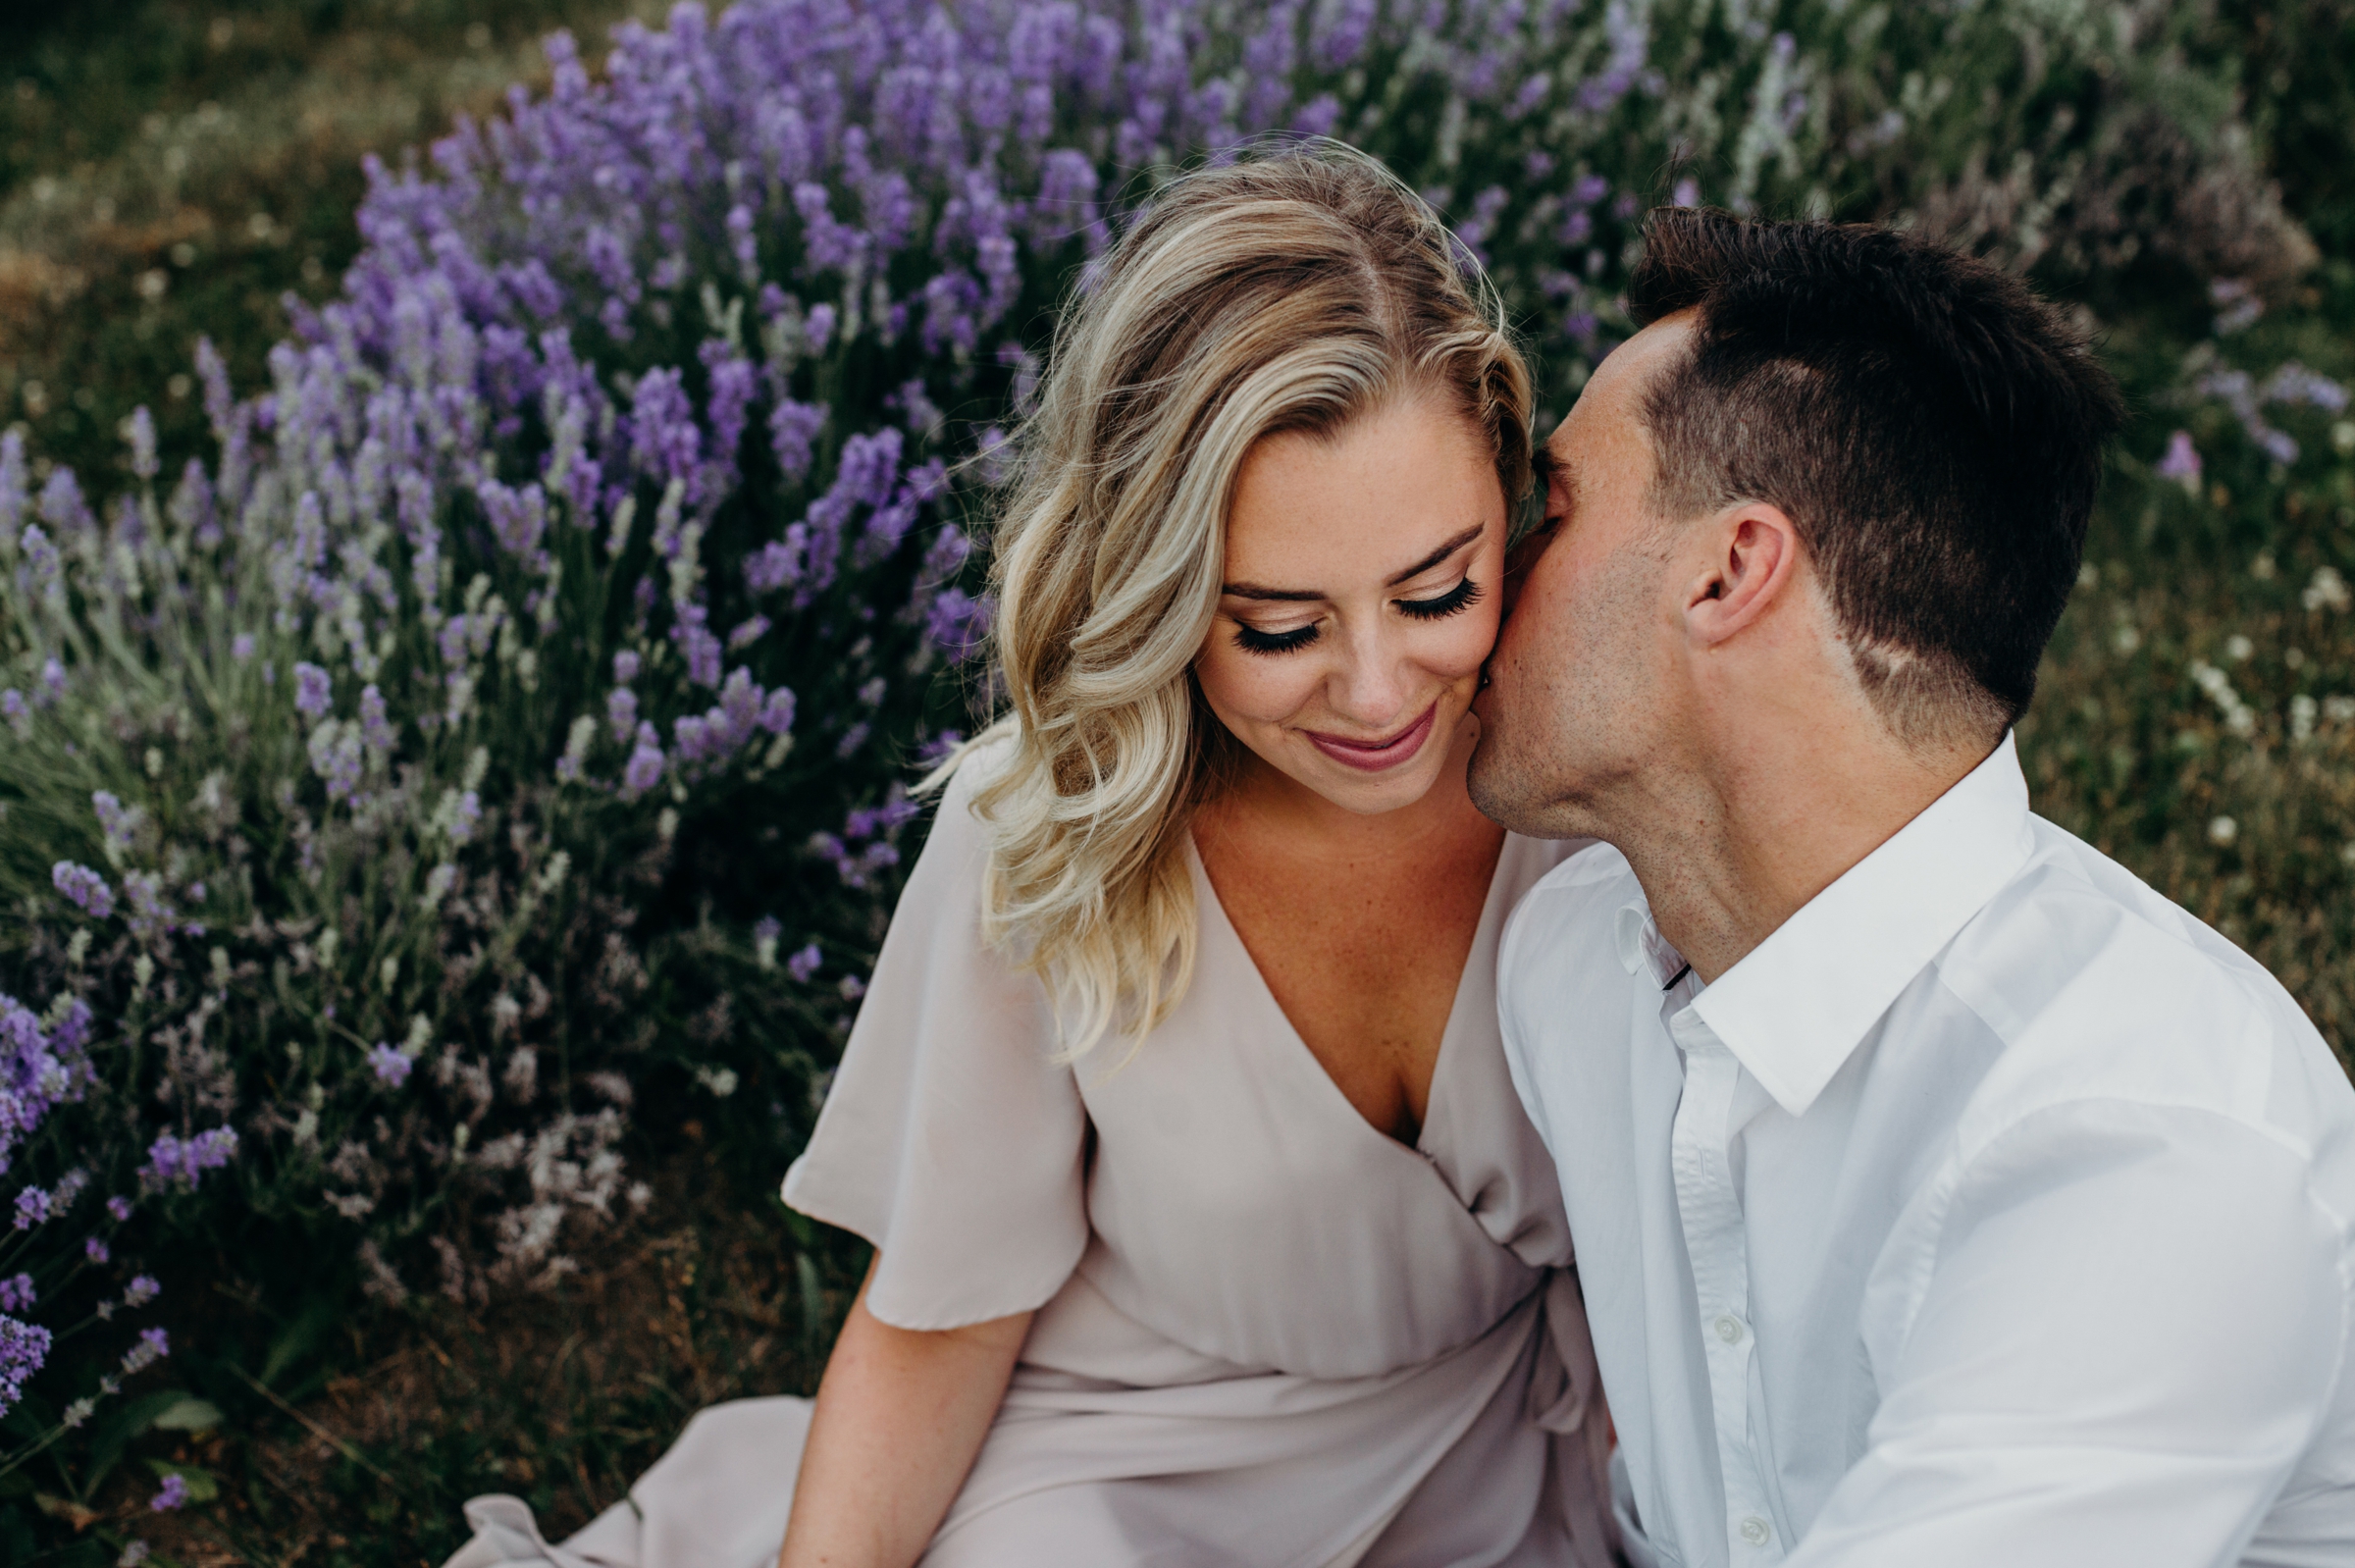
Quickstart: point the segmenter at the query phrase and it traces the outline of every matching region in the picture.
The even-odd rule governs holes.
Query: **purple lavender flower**
[[[822,955],[816,943],[810,943],[787,960],[786,969],[795,982],[806,983],[817,972],[822,964]]]
[[[33,1281],[29,1274],[21,1272],[10,1278],[0,1280],[0,1311],[13,1312],[27,1312],[35,1304],[35,1294]]]
[[[131,448],[132,473],[143,482],[152,481],[159,471],[156,431],[153,419],[145,405],[134,408],[127,423],[128,443]]]
[[[313,772],[325,782],[327,797],[332,802],[347,800],[356,794],[364,772],[363,741],[358,727],[330,719],[319,722],[309,738],[307,750]]]
[[[811,465],[814,442],[825,421],[825,410],[821,407],[785,398],[780,400],[770,412],[767,425],[773,454],[784,477],[790,481],[798,481],[806,475]]]
[[[192,1190],[204,1173],[224,1167],[234,1155],[239,1142],[234,1130],[224,1125],[183,1140],[168,1132],[157,1139],[150,1148],[147,1162],[138,1171],[143,1184],[153,1192],[178,1183],[183,1190]]]
[[[109,1214],[119,1223],[127,1223],[131,1217],[135,1209],[130,1198],[120,1195],[109,1197],[105,1205]]]
[[[53,866],[52,885],[72,903],[95,918],[104,919],[112,915],[114,907],[113,893],[101,875],[90,868],[72,862],[60,861]]]
[[[367,1053],[366,1062],[379,1081],[389,1087],[398,1089],[404,1082],[414,1067],[410,1058],[385,1042],[379,1042]]]
[[[452,810],[447,830],[451,843],[462,844],[470,841],[479,825],[483,814],[478,792],[468,789],[460,794]]]
[[[21,1400],[26,1383],[45,1364],[52,1341],[50,1331],[10,1317],[0,1316],[0,1414],[5,1414]]]
[[[294,667],[296,686],[294,701],[297,711],[315,719],[329,712],[333,703],[332,682],[327,670],[304,661],[297,661]]]
[[[86,1260],[93,1264],[104,1264],[111,1261],[111,1253],[107,1244],[102,1238],[93,1235],[85,1239],[84,1252]]]
[[[128,907],[128,921],[134,935],[144,940],[167,934],[178,917],[178,911],[162,898],[162,875],[151,871],[131,871],[124,877],[125,900]]]
[[[635,651],[623,650],[614,653],[612,659],[613,680],[618,685],[625,685],[636,678],[642,666],[641,656]]]
[[[159,1490],[150,1500],[150,1509],[158,1513],[176,1510],[184,1505],[188,1499],[188,1490],[183,1477],[177,1472],[166,1476]]]
[[[241,663],[251,658],[255,650],[255,638],[249,633],[238,633],[233,637],[231,647],[232,658]]]
[[[690,680],[700,685],[715,687],[720,683],[723,655],[721,641],[708,630],[702,605],[681,606],[679,623],[673,627],[672,636],[685,656]]]
[[[31,729],[31,709],[21,692],[13,687],[0,691],[0,717],[4,717],[20,739],[28,736]]]
[[[659,781],[665,765],[665,757],[659,747],[657,735],[651,724],[640,723],[636,745],[625,766],[622,781],[626,794],[632,798],[643,795]]]
[[[140,1275],[133,1278],[126,1289],[125,1304],[133,1308],[141,1306],[161,1295],[160,1284],[150,1276]]]
[[[159,1327],[151,1327],[140,1332],[137,1342],[126,1354],[123,1361],[124,1373],[136,1373],[169,1356],[170,1352],[168,1331]]]
[[[761,708],[758,721],[760,727],[776,735],[784,735],[790,731],[796,713],[796,697],[791,690],[780,687],[769,693]]]
[[[381,692],[374,682],[364,686],[359,697],[359,722],[361,743],[381,757],[388,756],[396,749],[397,735],[390,721],[386,704]]]
[[[2167,449],[2154,470],[2156,477],[2181,483],[2187,494],[2197,496],[2203,472],[2202,459],[2188,432],[2178,429],[2171,435]]]
[[[96,790],[90,798],[105,840],[111,851],[119,854],[130,851],[133,846],[137,830],[145,814],[136,808],[126,809],[112,793]]]
[[[51,1210],[51,1195],[44,1189],[28,1185],[19,1192],[14,1205],[15,1214],[14,1228],[21,1231],[31,1228],[43,1223],[49,1218]]]
[[[606,709],[608,726],[616,743],[626,743],[638,728],[638,700],[635,692],[626,687],[616,687],[607,695]]]

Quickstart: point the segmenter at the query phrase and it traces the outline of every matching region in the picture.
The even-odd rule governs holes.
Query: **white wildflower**
[[[2229,846],[2235,841],[2239,830],[2237,821],[2229,815],[2220,815],[2212,819],[2208,827],[2208,838],[2218,846]]]
[[[2305,694],[2297,694],[2291,698],[2288,710],[2291,739],[2300,742],[2310,739],[2315,731],[2320,705],[2313,697]]]
[[[2226,675],[2215,666],[2195,660],[2189,668],[2195,682],[2217,706],[2224,717],[2227,729],[2235,735],[2246,736],[2254,732],[2255,713],[2235,691]]]
[[[733,1070],[723,1067],[714,1068],[706,1065],[698,1067],[694,1073],[695,1079],[716,1097],[723,1099],[732,1095],[738,1085],[738,1075]]]
[[[501,1076],[501,1081],[512,1097],[519,1103],[528,1103],[535,1097],[537,1081],[537,1054],[530,1046],[520,1046],[512,1053]]]
[[[2345,611],[2355,602],[2355,598],[2341,574],[2333,566],[2324,565],[2317,569],[2308,585],[2301,593],[2301,602],[2308,611]]]

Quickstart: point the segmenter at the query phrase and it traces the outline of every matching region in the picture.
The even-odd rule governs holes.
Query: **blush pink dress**
[[[883,1323],[934,1331],[1038,1309],[999,1415],[923,1568],[1189,1568],[1248,1564],[1279,1568],[1604,1568],[1617,1557],[1607,1501],[1608,1433],[1552,1163],[1521,1109],[1500,1048],[1493,982],[1497,937],[1515,901],[1577,845],[1507,838],[1445,1031],[1420,1138],[1411,1148],[1372,1128],[1334,1085],[1285,1019],[1194,861],[1201,941],[1192,984],[1173,1016],[1143,1040],[1058,1065],[1043,987],[983,944],[978,930],[985,835],[968,808],[978,758],[959,772],[908,885],[812,1139],[784,1181],[791,1206],[874,1242],[882,1256],[866,1304]],[[805,1399],[743,1400],[705,1411],[624,1500],[561,1545],[545,1542],[519,1500],[485,1497],[467,1505],[478,1536],[446,1568],[540,1562],[566,1568],[762,1568],[780,1545],[810,1409]]]

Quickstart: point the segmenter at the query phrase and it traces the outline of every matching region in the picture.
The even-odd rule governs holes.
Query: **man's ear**
[[[1690,636],[1702,647],[1722,643],[1759,619],[1792,589],[1799,570],[1801,544],[1796,526],[1780,508],[1761,502],[1745,502],[1720,513],[1696,531],[1698,539],[1707,540],[1710,553],[1689,587],[1684,615]]]

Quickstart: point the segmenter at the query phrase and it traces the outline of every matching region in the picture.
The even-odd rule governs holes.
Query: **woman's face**
[[[1276,770],[1346,810],[1370,814],[1411,806],[1429,792],[1477,721],[1469,711],[1482,665],[1496,638],[1508,518],[1492,452],[1479,429],[1436,398],[1404,400],[1360,416],[1332,439],[1289,433],[1266,438],[1249,452],[1237,477],[1228,525],[1223,595],[1195,667],[1207,704],[1244,745]]]

